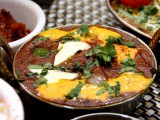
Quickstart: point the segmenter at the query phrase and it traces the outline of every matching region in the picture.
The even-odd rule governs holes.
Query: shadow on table
[[[50,7],[52,4],[54,0],[31,0],[37,3],[41,8],[42,6],[42,9],[50,8]]]

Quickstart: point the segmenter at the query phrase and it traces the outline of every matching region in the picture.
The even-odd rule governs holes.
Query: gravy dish
[[[121,112],[126,113],[137,106],[152,83],[156,75],[155,71],[157,68],[157,64],[156,59],[151,49],[142,41],[136,37],[122,30],[102,25],[92,25],[83,24],[79,25],[69,25],[58,27],[43,31],[24,44],[17,52],[14,57],[13,66],[13,72],[16,79],[20,85],[27,93],[41,101],[48,103],[54,106],[63,107],[73,109],[88,109],[92,110],[106,108],[115,110]]]
[[[102,106],[122,101],[130,98],[143,91],[151,84],[152,80],[154,74],[152,72],[156,64],[153,56],[149,50],[140,42],[135,40],[131,40],[123,38],[122,34],[112,29],[101,26],[94,26],[82,25],[78,27],[69,27],[55,28],[48,30],[42,32],[27,43],[20,49],[16,55],[14,62],[14,72],[17,78],[24,80],[22,84],[27,87],[28,90],[36,96],[54,103],[72,106],[84,106],[88,107],[93,106]]]

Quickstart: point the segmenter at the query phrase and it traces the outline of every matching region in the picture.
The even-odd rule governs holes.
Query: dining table
[[[60,26],[72,24],[97,24],[109,26],[121,29],[130,33],[134,35],[142,40],[147,44],[149,44],[150,39],[138,33],[127,27],[118,21],[110,11],[107,6],[107,0],[43,0],[44,4],[41,4],[37,2],[43,10],[46,16],[46,23],[44,29],[45,30],[55,27]],[[72,116],[72,113],[66,113],[61,112],[58,108],[53,110],[54,106],[50,105],[44,105],[47,104],[37,100],[26,94],[24,94],[23,90],[18,91],[18,93],[22,101],[24,107],[25,119],[26,120],[56,120],[54,119],[63,120],[67,120],[77,116]],[[136,108],[131,111],[128,115],[137,118],[141,120],[160,120],[160,76],[159,72],[158,72],[156,77],[148,91],[143,98],[143,99]],[[154,53],[156,57],[158,65],[158,70],[160,67],[160,44],[158,43]]]

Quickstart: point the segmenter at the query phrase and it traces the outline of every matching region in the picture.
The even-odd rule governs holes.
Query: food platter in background
[[[124,0],[108,0],[107,3],[109,9],[116,18],[123,24],[127,27],[144,36],[150,39],[151,39],[153,35],[160,27],[160,1],[158,0],[146,0],[149,1],[149,2],[145,4],[146,5],[140,3],[140,1],[144,1],[142,0],[138,1],[139,3],[134,5],[134,2],[138,2],[136,1],[132,2],[130,1],[132,0],[125,0],[125,6],[123,2]],[[119,2],[121,1],[121,3]]]

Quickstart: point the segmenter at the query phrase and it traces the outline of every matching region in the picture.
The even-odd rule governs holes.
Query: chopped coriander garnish
[[[41,65],[29,65],[28,68],[31,69],[43,69],[43,66]]]
[[[83,71],[83,74],[85,78],[89,78],[91,76],[91,72],[92,62],[87,62],[85,67]]]
[[[128,12],[132,14],[133,14],[134,10],[132,8],[128,8]]]
[[[72,64],[74,68],[73,69],[72,71],[82,71],[81,65],[80,62],[77,61]]]
[[[120,71],[118,72],[121,73],[127,72],[131,71],[136,73],[137,71],[135,67],[126,66],[122,66]]]
[[[116,53],[115,46],[114,45],[110,43],[106,43],[106,45],[104,46],[99,46],[99,45],[94,49],[90,51],[90,52],[86,54],[86,57],[89,57],[93,55],[97,56],[98,64],[101,63],[107,64],[105,63],[110,62],[112,61],[110,60],[114,57],[116,57]]]
[[[81,82],[79,82],[77,86],[70,91],[66,96],[66,98],[70,99],[74,99],[73,98],[78,96],[79,92],[80,92],[82,87],[83,87],[84,84]]]
[[[71,36],[65,36],[61,38],[60,41],[63,42],[74,41],[77,42],[75,41],[80,41],[79,37],[78,39],[77,37],[76,39]]]
[[[121,71],[120,69],[119,73],[129,72],[129,71],[133,72],[137,72],[136,68],[136,64],[130,56],[129,57],[121,61],[122,66],[121,67]]]
[[[69,67],[67,66],[61,66],[54,68],[57,70],[64,71],[68,71],[69,69]]]
[[[42,76],[44,76],[49,72],[47,71],[53,68],[53,65],[49,62],[48,62],[43,65],[29,65],[28,68],[31,69],[42,69],[41,73],[40,74],[36,73],[30,73],[26,74],[27,76],[33,78],[38,77],[38,78],[34,84],[32,84],[36,87],[37,87],[42,84],[47,84],[47,80]]]
[[[148,21],[148,15],[143,12],[140,12],[134,20],[134,21],[136,24],[145,23]]]
[[[46,69],[42,69],[42,72],[40,74],[41,76],[45,76],[48,72],[48,70]]]
[[[79,27],[81,28],[78,28],[76,32],[82,37],[83,36],[87,35],[89,32],[89,26],[87,24],[83,24]]]
[[[35,43],[41,40],[43,41],[47,41],[45,40],[49,39],[43,36],[36,38],[33,40],[33,43]]]
[[[111,62],[111,58],[114,57],[116,57],[116,53],[115,46],[113,44],[107,43],[106,44],[103,48],[103,46],[99,46],[94,49],[93,52],[94,53],[95,53],[100,62],[106,64],[106,62]]]
[[[48,62],[43,65],[29,65],[28,68],[31,69],[52,69],[53,67],[53,65],[49,62]]]
[[[121,44],[122,38],[123,37],[118,37],[110,36],[105,40],[109,43],[116,44]]]
[[[150,31],[154,30],[153,29],[153,27],[149,26],[147,26],[147,30]]]
[[[35,82],[33,85],[36,87],[38,87],[42,84],[47,84],[47,80],[42,76],[40,76]]]
[[[89,57],[93,55],[94,53],[92,49],[91,51],[90,51],[84,55],[87,57]]]
[[[48,62],[43,65],[43,69],[47,69],[51,70],[53,67],[53,65],[49,62]]]
[[[99,62],[96,58],[93,63],[95,66],[99,66],[100,63]]]
[[[38,73],[31,73],[33,72],[25,74],[27,76],[31,78],[36,78],[38,75]]]
[[[80,67],[80,63],[76,61],[76,62],[73,63],[73,65],[75,68],[79,68]]]
[[[134,20],[135,19],[131,14],[124,10],[120,8],[118,9],[118,13],[123,15],[128,18]]]
[[[136,66],[136,64],[130,56],[129,58],[127,58],[121,61],[121,64],[125,66],[129,66],[134,67]]]
[[[135,46],[134,42],[124,42],[122,39],[122,37],[120,37],[108,36],[110,37],[105,40],[109,43],[116,44],[121,44],[127,46],[131,48],[134,48]]]
[[[49,51],[47,49],[43,48],[39,47],[41,48],[35,48],[33,52],[34,54],[39,56],[40,57],[44,57],[48,55],[49,53]]]
[[[122,44],[131,48],[134,48],[135,47],[135,43],[133,42],[122,42]]]
[[[157,7],[153,5],[149,6],[149,9],[148,10],[150,15],[155,15],[158,11]]]
[[[116,96],[118,96],[120,92],[120,85],[118,81],[117,84],[115,86],[111,86],[105,81],[101,81],[98,85],[98,87],[105,87],[101,89],[95,94],[99,96],[100,95],[104,93],[104,92],[108,92],[109,95],[113,95],[112,94]]]

